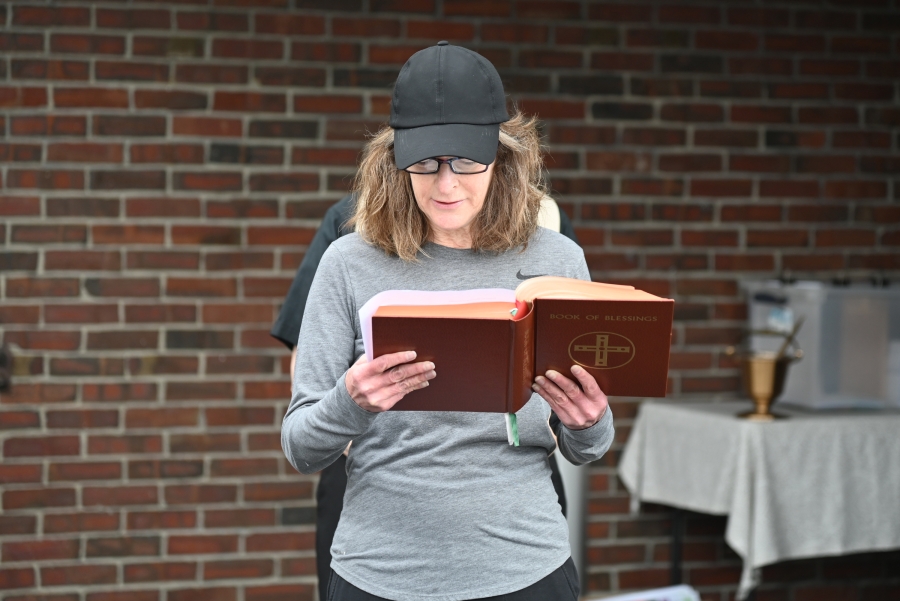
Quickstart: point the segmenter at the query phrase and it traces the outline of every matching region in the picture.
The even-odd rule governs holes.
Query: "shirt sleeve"
[[[348,394],[344,378],[348,369],[361,353],[361,343],[357,344],[357,319],[351,285],[343,258],[338,248],[332,246],[325,252],[311,287],[306,309],[308,318],[303,321],[292,385],[292,397],[282,424],[282,447],[287,458],[298,471],[307,474],[319,471],[337,459],[350,441],[366,432],[378,414],[361,409]]]
[[[311,285],[322,256],[331,243],[342,235],[350,232],[342,228],[353,208],[352,196],[348,195],[328,209],[296,273],[277,318],[270,331],[270,335],[279,340],[291,350],[296,346]]]

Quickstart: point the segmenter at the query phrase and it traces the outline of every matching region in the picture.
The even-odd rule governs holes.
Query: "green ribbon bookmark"
[[[506,413],[506,421],[508,440],[509,444],[515,446],[519,446],[520,444],[517,423],[517,418],[515,413]]]

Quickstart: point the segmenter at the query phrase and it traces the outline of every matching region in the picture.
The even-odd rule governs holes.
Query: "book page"
[[[377,317],[411,317],[444,318],[497,319],[512,319],[513,315],[511,312],[516,308],[514,303],[502,303],[489,302],[485,303],[470,303],[450,305],[391,305],[379,307],[373,316]]]
[[[506,303],[515,306],[515,292],[507,289],[473,289],[460,291],[427,291],[405,290],[388,290],[375,295],[364,304],[359,311],[360,325],[362,332],[366,356],[369,361],[373,361],[372,326],[372,317],[379,307],[393,305],[404,306],[421,305],[455,305],[469,303]]]
[[[528,280],[519,285],[516,290],[516,299],[529,303],[538,298],[606,300],[663,301],[669,301],[630,286],[591,282],[570,278],[551,276],[540,276]]]

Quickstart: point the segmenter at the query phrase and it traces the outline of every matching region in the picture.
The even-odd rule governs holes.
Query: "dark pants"
[[[565,563],[543,579],[521,590],[498,596],[476,598],[483,601],[577,601],[580,591],[579,579],[573,561],[570,557]],[[322,598],[326,601],[387,601],[389,600],[368,593],[357,588],[332,571],[330,577],[327,597]]]
[[[330,550],[343,505],[343,498],[347,483],[346,472],[346,457],[341,455],[337,461],[322,470],[316,494],[317,504],[316,533],[316,559],[320,601],[326,601],[331,559]],[[551,470],[551,480],[558,496],[563,515],[566,516],[566,499],[555,455],[548,457]]]

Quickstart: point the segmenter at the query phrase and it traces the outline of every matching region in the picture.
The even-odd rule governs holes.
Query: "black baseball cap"
[[[437,156],[459,156],[488,165],[495,160],[499,139],[499,124],[509,120],[502,82],[494,66],[486,59],[473,51],[441,41],[437,45],[422,50],[413,55],[401,69],[394,88],[389,124],[395,130],[394,147],[395,161],[398,168],[404,169],[421,160]]]

